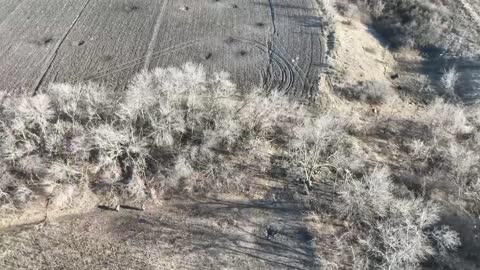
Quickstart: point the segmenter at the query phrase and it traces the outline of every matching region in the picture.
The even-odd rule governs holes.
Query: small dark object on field
[[[53,40],[53,38],[49,37],[47,38],[42,39],[42,43],[45,44],[51,43]]]
[[[181,10],[185,11],[189,11],[190,9],[188,6],[184,6],[180,8]]]
[[[236,8],[234,9],[238,8],[238,5],[234,4],[233,3],[232,8]]]
[[[210,52],[206,54],[205,59],[207,60],[211,58],[213,54]]]
[[[231,44],[236,43],[238,40],[232,37],[227,37],[229,38],[225,39],[225,43],[230,45]]]
[[[266,235],[269,240],[274,238],[278,232],[279,231],[275,228],[271,226],[268,226],[266,231],[267,235]]]
[[[38,40],[31,42],[38,46],[43,46],[47,45],[53,41],[53,38],[51,37],[44,37],[39,40]]]
[[[247,53],[248,52],[244,50],[240,50],[239,53],[240,56],[245,56]]]
[[[72,42],[72,45],[75,46],[81,46],[85,44],[85,41],[81,40],[80,41]]]
[[[128,5],[124,7],[124,10],[128,13],[135,11],[139,9],[139,7],[134,5]]]
[[[398,79],[399,78],[399,74],[397,73],[394,74],[390,76],[392,80]]]
[[[109,55],[105,55],[101,57],[100,58],[101,61],[106,62],[113,60],[113,56]]]

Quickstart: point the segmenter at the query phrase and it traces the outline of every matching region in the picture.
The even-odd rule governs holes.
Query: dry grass
[[[448,47],[447,42],[443,42],[442,38],[447,32],[452,14],[448,10],[441,1],[437,0],[426,1],[416,0],[343,0],[337,2],[337,8],[344,16],[358,18],[364,21],[368,22],[372,21],[376,28],[380,32],[389,40],[394,47]]]
[[[347,98],[352,100],[356,100],[370,104],[375,105],[384,104],[388,104],[394,102],[398,99],[398,95],[391,88],[387,83],[380,81],[365,81],[367,82],[362,82],[358,85],[346,87],[346,88],[339,90],[339,94]]]
[[[348,177],[341,183],[340,192],[342,200],[338,207],[338,212],[347,220],[354,224],[349,233],[354,235],[359,244],[359,249],[354,257],[354,265],[363,269],[412,269],[418,267],[422,261],[435,254],[435,246],[441,247],[441,253],[456,249],[460,244],[458,234],[446,227],[432,230],[432,226],[439,221],[439,210],[438,206],[420,199],[399,198],[394,195],[395,186],[390,179],[390,174],[387,168],[376,168],[369,174],[359,180]]]
[[[105,186],[111,186],[113,190],[124,189],[129,197],[145,197],[146,186],[168,190],[180,190],[189,192],[222,190],[237,191],[245,190],[244,174],[235,164],[235,157],[242,153],[247,154],[245,161],[261,171],[267,171],[274,148],[273,142],[282,144],[278,132],[300,124],[307,113],[301,105],[276,92],[266,95],[259,88],[241,96],[226,73],[206,74],[201,66],[189,63],[180,68],[157,69],[151,72],[143,72],[133,79],[124,95],[116,95],[97,85],[89,84],[71,86],[64,84],[52,85],[45,93],[32,97],[27,96],[7,97],[0,111],[4,120],[1,127],[1,163],[5,172],[0,186],[3,202],[17,207],[15,196],[22,196],[27,202],[30,193],[23,191],[48,179],[58,184],[89,182],[94,186],[100,185],[105,193]],[[25,185],[25,189],[6,189],[11,184],[18,186]],[[285,136],[294,136],[286,131]]]
[[[448,95],[453,96],[455,95],[455,87],[457,82],[459,78],[459,74],[456,69],[455,67],[450,67],[449,69],[445,69],[441,78],[441,84],[443,87],[444,92]]]
[[[286,177],[304,184],[308,194],[322,181],[337,187],[339,195],[331,216],[347,225],[338,236],[338,254],[344,254],[340,261],[346,261],[359,269],[369,268],[412,269],[429,259],[456,250],[460,239],[450,228],[440,225],[441,207],[431,200],[431,193],[420,194],[393,182],[387,165],[379,166],[352,135],[352,131],[365,130],[377,123],[360,112],[360,118],[349,111],[347,101],[342,101],[344,106],[327,106],[322,109],[301,104],[276,92],[266,94],[259,89],[241,95],[225,73],[206,74],[201,65],[187,64],[180,68],[169,68],[139,73],[122,95],[114,95],[98,85],[54,85],[46,92],[36,96],[7,97],[0,111],[3,120],[2,125],[0,200],[4,208],[22,208],[41,188],[52,188],[49,197],[55,190],[70,194],[65,187],[89,183],[93,190],[117,199],[123,196],[135,201],[142,201],[152,195],[152,191],[188,193],[230,192],[248,193],[254,177],[273,171],[272,157],[280,158]],[[415,168],[425,175],[443,174],[455,188],[459,198],[465,193],[469,200],[478,201],[478,142],[478,119],[457,106],[438,99],[426,108],[415,121],[422,122],[431,132],[432,138],[407,137],[406,148],[417,163]],[[367,83],[352,98],[387,107],[398,100],[393,90],[381,84]],[[312,192],[308,201],[321,200]],[[360,138],[367,133],[355,132]],[[466,210],[472,212],[477,203]],[[64,201],[73,201],[69,194]],[[314,211],[324,211],[320,206]]]

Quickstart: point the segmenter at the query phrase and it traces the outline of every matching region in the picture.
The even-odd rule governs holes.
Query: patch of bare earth
[[[227,195],[214,197],[194,198],[166,198],[161,205],[149,205],[145,211],[123,208],[118,212],[98,209],[85,214],[68,216],[49,222],[43,227],[27,225],[0,231],[0,265],[2,269],[157,269],[313,269],[318,266],[319,260],[315,254],[313,235],[305,224],[306,211],[300,205],[281,199],[281,192],[266,195],[269,199],[249,199],[242,196]],[[286,188],[283,184],[271,183],[281,190]]]
[[[22,209],[10,208],[0,208],[0,229],[29,224],[43,224],[44,221],[57,219],[65,216],[89,212],[98,205],[99,199],[89,188],[85,186],[66,185],[60,186],[59,184],[55,193],[51,196],[37,196],[37,198],[29,202]]]
[[[395,66],[395,61],[388,49],[380,43],[374,30],[360,22],[355,20],[339,16],[339,23],[336,23],[335,30],[335,46],[331,56],[335,71],[335,78],[339,84],[347,85],[356,83],[362,81],[382,81],[389,83],[388,77],[392,72]]]

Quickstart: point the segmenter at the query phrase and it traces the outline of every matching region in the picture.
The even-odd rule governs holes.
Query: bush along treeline
[[[255,179],[254,175],[264,174],[274,178],[272,160],[278,160],[285,177],[292,181],[299,181],[308,191],[320,181],[330,181],[337,186],[337,198],[331,208],[334,217],[348,224],[346,233],[339,236],[338,251],[358,269],[413,269],[434,255],[442,255],[456,249],[460,243],[457,233],[446,226],[439,226],[441,207],[424,196],[412,192],[407,195],[397,192],[399,188],[393,181],[387,166],[367,166],[366,153],[358,146],[355,134],[359,129],[357,119],[344,111],[302,104],[275,91],[268,93],[260,89],[240,93],[225,72],[207,74],[201,66],[189,63],[180,68],[168,68],[142,72],[133,79],[124,93],[111,92],[106,88],[92,83],[75,85],[54,84],[45,91],[34,96],[20,95],[3,96],[0,108],[0,138],[0,202],[2,211],[20,209],[37,196],[42,187],[85,184],[98,193],[112,193],[138,200],[147,200],[153,190],[176,193],[237,192],[247,194]],[[467,149],[450,152],[445,143],[454,136],[446,130],[463,132],[467,121],[461,110],[439,101],[432,105],[425,117],[437,117],[435,121],[429,121],[436,135],[433,141],[413,141],[411,151],[422,165],[438,155],[444,158],[445,165],[441,169],[450,171],[458,191],[472,190],[474,178],[470,173],[475,165],[471,161],[459,162],[461,158],[471,154]],[[318,207],[313,207],[315,211],[324,211]]]

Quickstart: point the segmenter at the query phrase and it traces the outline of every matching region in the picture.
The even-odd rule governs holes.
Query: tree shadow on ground
[[[389,119],[384,119],[380,121],[370,130],[368,135],[374,138],[377,138],[388,141],[392,141],[398,144],[403,145],[408,142],[412,141],[414,139],[418,139],[427,142],[431,140],[433,136],[430,127],[423,123],[416,121],[408,119],[396,118],[391,118]]]
[[[248,260],[254,265],[267,269],[311,269],[319,266],[318,259],[315,255],[313,243],[314,237],[305,226],[302,219],[305,209],[295,204],[283,202],[275,202],[262,200],[244,201],[230,201],[211,198],[201,199],[190,198],[179,200],[178,204],[173,205],[177,212],[187,214],[188,218],[178,218],[183,215],[165,217],[162,213],[150,215],[142,215],[141,219],[135,216],[118,216],[109,229],[120,241],[127,241],[136,245],[155,246],[157,242],[167,243],[168,250],[175,250],[183,257],[188,257],[194,254],[205,256],[218,262],[221,266],[223,261],[236,260]],[[202,259],[198,262],[193,262],[192,269],[201,269]],[[276,232],[274,236],[269,236],[266,228],[273,228]]]
[[[397,60],[406,78],[409,75],[414,76],[418,74],[426,76],[428,85],[420,85],[416,81],[400,80],[398,84],[398,90],[408,96],[412,97],[416,100],[420,100],[427,103],[435,98],[446,94],[443,88],[441,81],[442,76],[445,70],[453,67],[457,70],[459,77],[454,90],[459,102],[467,104],[477,103],[480,98],[480,59],[473,57],[458,57],[450,58],[437,57],[433,58],[427,58],[420,62],[401,60]],[[425,86],[431,86],[430,91],[418,91]]]
[[[451,204],[443,204],[444,211],[440,221],[440,225],[446,225],[458,233],[461,241],[461,245],[455,253],[447,255],[447,257],[439,261],[430,260],[425,264],[433,269],[459,269],[472,270],[480,268],[480,253],[478,252],[480,249],[480,220],[478,217],[474,217],[462,210]]]

